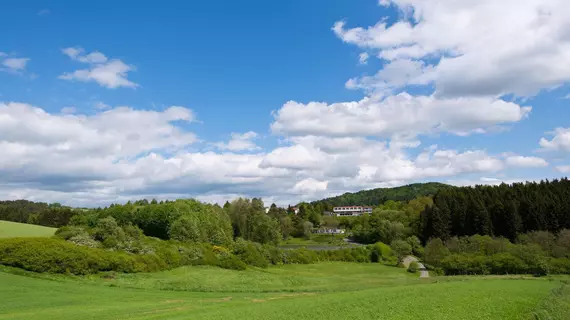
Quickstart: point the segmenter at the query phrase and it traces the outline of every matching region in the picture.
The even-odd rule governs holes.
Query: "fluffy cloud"
[[[127,79],[129,72],[135,70],[134,66],[128,65],[118,59],[109,60],[105,55],[97,51],[86,54],[84,48],[75,48],[71,47],[62,49],[62,53],[74,60],[82,63],[89,64],[89,68],[77,70],[73,72],[64,73],[58,77],[64,80],[73,80],[85,82],[93,81],[105,87],[115,89],[113,88],[125,87],[134,88],[139,85]]]
[[[313,102],[306,104],[291,101],[287,103],[274,113],[275,122],[271,126],[273,133],[284,135],[362,136],[375,136],[390,137],[396,135],[414,135],[438,132],[450,132],[455,134],[464,135],[475,132],[482,132],[496,125],[517,122],[524,118],[530,111],[531,107],[522,107],[514,103],[490,98],[458,98],[442,99],[431,96],[411,96],[407,92],[381,100],[369,97],[357,102],[335,103],[330,105],[323,103]]]
[[[249,153],[189,151],[197,137],[176,124],[181,121],[193,121],[195,117],[190,109],[174,106],[161,111],[136,110],[128,107],[117,107],[91,115],[58,113],[53,115],[42,109],[22,103],[2,103],[0,107],[0,146],[3,151],[0,161],[0,174],[3,178],[0,184],[0,195],[4,198],[24,198],[42,201],[56,201],[76,205],[103,205],[115,201],[121,202],[142,197],[172,198],[193,196],[203,199],[228,199],[231,195],[260,196],[284,205],[366,188],[393,186],[424,179],[437,179],[468,174],[493,174],[512,165],[516,155],[492,155],[482,150],[441,150],[433,145],[413,157],[402,144],[359,137],[296,136],[285,140],[286,145],[264,152]],[[254,133],[235,134],[235,138],[254,138]]]
[[[300,181],[293,186],[293,192],[301,194],[316,194],[314,193],[325,191],[327,188],[327,184],[329,184],[325,181],[319,181],[312,178],[308,178]]]
[[[31,60],[28,58],[22,58],[12,57],[4,52],[0,52],[0,65],[3,67],[0,67],[0,71],[8,72],[15,74],[22,74],[25,70],[27,63]]]
[[[64,171],[72,167],[83,168],[93,162],[108,161],[110,165],[115,161],[137,156],[142,153],[162,149],[175,149],[184,147],[196,141],[195,135],[184,131],[171,123],[175,121],[192,121],[194,116],[191,110],[181,107],[173,106],[161,112],[140,110],[124,107],[116,108],[90,116],[65,114],[59,115],[50,114],[39,108],[20,103],[0,103],[0,144],[3,148],[3,155],[0,159],[4,168],[32,167],[58,171]],[[65,164],[65,168],[60,164]]]
[[[20,71],[26,68],[27,62],[31,59],[27,58],[9,58],[2,61],[3,65],[8,68],[15,71]]]
[[[550,140],[544,137],[540,139],[539,144],[543,151],[551,151],[566,152],[570,152],[570,128],[557,128],[552,132],[553,138]]]
[[[557,166],[556,168],[559,172],[564,173],[570,173],[570,165],[563,165],[561,166]]]
[[[231,139],[227,143],[219,142],[214,144],[217,148],[222,150],[239,151],[252,151],[261,149],[252,140],[257,138],[258,134],[252,131],[250,131],[242,134],[238,133],[231,133]]]
[[[359,63],[362,64],[367,64],[369,58],[369,54],[366,52],[364,52],[359,55]]]
[[[548,166],[548,165],[547,161],[541,158],[537,157],[512,156],[506,158],[506,163],[511,166],[514,167],[525,167],[529,168],[536,167],[544,167]]]
[[[322,165],[326,160],[326,155],[318,150],[312,149],[302,145],[294,145],[292,146],[277,148],[269,153],[260,164],[262,168],[269,168],[269,167],[286,169],[299,170],[316,169],[322,166]]]
[[[532,95],[544,88],[553,88],[570,80],[570,21],[566,18],[570,13],[570,8],[565,0],[511,0],[497,1],[493,0],[471,1],[443,0],[432,1],[416,0],[381,1],[381,5],[392,5],[400,11],[401,18],[394,24],[388,24],[383,18],[374,26],[366,28],[347,28],[344,21],[337,22],[332,29],[344,41],[365,49],[379,52],[379,57],[393,63],[401,59],[426,62],[417,68],[417,74],[410,78],[410,83],[417,82],[420,75],[434,84],[437,95],[445,97],[472,96],[500,96],[511,93],[520,96]]]

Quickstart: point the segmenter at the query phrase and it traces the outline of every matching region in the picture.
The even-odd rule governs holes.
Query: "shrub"
[[[446,248],[441,239],[437,238],[429,240],[424,250],[424,258],[425,262],[431,265],[438,266],[445,257],[449,255],[449,250]]]
[[[570,261],[569,259],[561,258],[554,258],[549,261],[550,270],[549,268],[549,270],[551,274],[570,274]]]
[[[381,262],[381,261],[393,256],[393,254],[392,250],[389,246],[382,242],[378,242],[373,245],[372,245],[370,258],[371,262]]]
[[[390,246],[394,252],[398,259],[398,262],[402,261],[403,258],[408,255],[412,253],[412,246],[407,242],[403,240],[395,240],[391,242]]]
[[[509,253],[499,253],[491,256],[487,258],[487,265],[490,273],[495,274],[523,274],[527,272],[528,268],[527,264],[522,260],[520,258],[516,257]]]
[[[537,277],[546,276],[549,272],[549,268],[548,263],[547,263],[545,258],[541,257],[529,264],[529,273]]]
[[[408,267],[407,271],[411,273],[415,273],[418,272],[419,268],[418,262],[414,261],[413,262],[412,261]]]
[[[238,238],[235,243],[234,250],[234,254],[247,264],[253,266],[262,268],[266,268],[269,264],[269,260],[264,256],[263,251],[263,247],[259,244],[248,241]]]
[[[357,248],[352,248],[348,249],[355,262],[362,262],[360,263],[366,262],[370,262],[370,251],[365,247],[355,247]]]
[[[315,262],[319,260],[316,252],[305,248],[299,248],[292,250],[287,250],[285,253],[285,257],[284,262],[288,264],[310,264]]]
[[[268,261],[272,264],[275,265],[283,264],[283,263],[285,256],[283,250],[282,250],[277,247],[272,246],[268,245],[264,245],[263,247],[265,256]]]
[[[119,252],[112,252],[94,248],[78,246],[56,238],[13,238],[0,240],[0,264],[16,267],[36,272],[83,274],[87,274],[105,271],[132,272],[147,272],[158,271],[168,266],[156,255],[135,255]]]
[[[88,236],[87,232],[81,227],[71,226],[65,226],[56,230],[55,235],[56,236],[65,240],[69,240],[71,238],[81,235],[86,235]]]
[[[90,236],[86,233],[82,233],[74,236],[68,239],[68,242],[79,246],[83,246],[91,248],[97,248],[101,247],[101,243],[97,241],[96,241]]]
[[[444,271],[446,275],[482,275],[489,274],[489,270],[486,264],[486,257],[482,256],[473,255],[465,254],[453,254],[444,258],[441,262],[441,266]]]
[[[237,257],[235,255],[230,254],[223,256],[219,261],[218,266],[225,269],[240,270],[245,270],[247,269],[247,265]]]

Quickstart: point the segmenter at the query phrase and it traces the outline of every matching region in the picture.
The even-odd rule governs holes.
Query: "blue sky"
[[[0,140],[5,152],[0,158],[6,182],[0,183],[0,197],[50,201],[89,206],[144,197],[170,198],[191,197],[218,202],[237,196],[259,196],[284,205],[357,190],[423,181],[441,181],[455,184],[498,183],[560,177],[570,172],[569,86],[570,74],[570,37],[565,36],[567,6],[560,0],[543,3],[535,0],[494,2],[395,0],[252,1],[118,2],[23,1],[1,4],[0,29],[4,31],[0,43]]]

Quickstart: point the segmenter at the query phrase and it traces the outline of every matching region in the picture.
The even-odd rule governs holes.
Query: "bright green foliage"
[[[263,247],[258,243],[251,242],[240,238],[238,238],[235,243],[234,248],[234,254],[247,264],[252,266],[264,268],[268,267],[269,262],[265,254],[264,256]]]
[[[285,263],[296,264],[309,264],[314,263],[318,261],[318,256],[316,251],[305,249],[307,248],[298,248],[300,249],[290,250],[285,252]]]
[[[195,200],[184,200],[168,201],[159,203],[155,201],[138,201],[133,204],[129,202],[124,205],[113,204],[107,208],[101,209],[89,210],[75,216],[71,220],[71,225],[82,226],[92,228],[96,227],[101,218],[113,217],[119,226],[133,225],[139,227],[145,235],[170,240],[172,225],[176,222],[174,233],[177,238],[194,241],[195,238],[202,242],[204,238],[209,242],[216,244],[228,244],[232,236],[229,218],[223,210],[218,206],[201,203]],[[196,225],[201,225],[204,230],[200,230]]]
[[[411,236],[405,239],[405,241],[411,246],[413,254],[419,257],[422,257],[424,253],[424,249],[418,237],[414,236]]]
[[[382,262],[383,260],[387,260],[394,256],[392,250],[389,246],[382,242],[377,242],[372,246],[371,253],[371,262]]]
[[[561,274],[570,272],[570,260],[566,257],[568,253],[564,246],[559,246],[556,237],[546,232],[534,232],[528,235],[524,235],[520,237],[525,242],[514,244],[504,238],[492,238],[488,236],[452,237],[444,243],[439,239],[433,239],[429,241],[425,249],[425,261],[429,267],[441,267],[446,275],[497,274],[532,274],[536,276],[543,276],[547,274]],[[566,233],[562,233],[563,238]]]
[[[0,238],[23,237],[48,237],[54,235],[56,230],[55,228],[39,226],[35,225],[20,223],[5,221],[0,221]]]
[[[280,230],[280,225],[276,218],[273,218],[265,213],[263,202],[258,199],[249,200],[241,198],[233,201],[225,210],[229,215],[233,229],[234,237],[240,237],[244,239],[261,243],[265,243],[278,244],[282,236],[282,230]]]
[[[407,271],[410,273],[415,273],[419,271],[419,266],[417,262],[416,261],[412,261],[408,267]]]
[[[219,259],[219,265],[220,267],[225,269],[240,270],[242,271],[247,269],[247,266],[245,262],[244,262],[234,255],[225,255]]]
[[[232,227],[229,219],[221,209],[214,207],[208,207],[203,210],[188,212],[173,222],[170,226],[169,235],[171,239],[182,241],[190,241],[200,243],[210,243],[217,245],[227,246],[231,244],[232,240]]]
[[[59,239],[51,238],[14,238],[0,240],[0,264],[24,269],[37,272],[86,274],[104,271],[133,272],[148,272],[161,270],[167,267],[157,255],[136,255],[78,246]]]
[[[412,252],[412,246],[407,242],[403,240],[394,240],[390,245],[399,262],[406,256],[411,254]]]
[[[445,257],[449,255],[449,250],[444,244],[442,240],[438,238],[429,241],[426,246],[424,252],[424,258],[425,262],[431,265],[436,265],[445,258]]]

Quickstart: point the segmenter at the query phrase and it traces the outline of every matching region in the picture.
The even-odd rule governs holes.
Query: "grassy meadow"
[[[0,269],[0,319],[229,319],[414,319],[567,319],[570,314],[570,290],[559,279],[511,277],[436,277],[428,279],[419,279],[401,269],[373,264],[341,263],[323,263],[312,265],[290,265],[243,271],[225,270],[213,267],[186,267],[164,272],[148,274],[105,274],[80,277],[38,274],[7,268]]]
[[[54,235],[56,228],[45,227],[36,225],[19,223],[0,220],[0,238],[23,237],[49,237]]]

